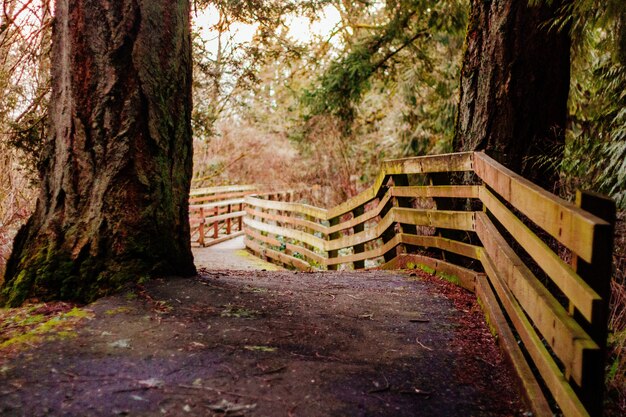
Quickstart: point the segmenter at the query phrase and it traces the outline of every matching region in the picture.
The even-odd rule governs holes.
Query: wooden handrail
[[[443,275],[477,294],[487,314],[502,336],[502,345],[516,368],[531,401],[536,415],[552,414],[540,387],[544,386],[566,416],[600,415],[603,378],[603,351],[606,341],[606,335],[610,258],[602,255],[612,243],[610,212],[612,206],[603,199],[601,205],[607,221],[542,189],[509,170],[481,151],[384,161],[372,186],[342,204],[326,209],[295,202],[273,201],[256,196],[246,196],[246,244],[250,250],[271,260],[300,269],[335,269],[342,264],[350,264],[356,269],[366,267],[365,262],[383,262],[383,267],[420,266]],[[427,183],[430,174],[443,172],[473,172],[478,182],[474,185],[410,185],[409,176],[421,176],[421,183]],[[483,205],[483,211],[458,211],[414,208],[414,202],[420,199],[470,199]],[[414,252],[418,248],[452,254],[474,262],[475,270]],[[554,244],[546,240],[547,235],[572,251],[578,266],[567,264],[552,248]],[[472,239],[471,243],[433,235],[435,228],[461,231]],[[516,332],[523,344],[524,355],[512,336]],[[590,277],[593,270],[603,271],[601,276]],[[525,362],[525,354],[531,359],[533,367]],[[523,249],[519,254],[513,247]]]
[[[242,219],[246,213],[244,209],[244,197],[257,191],[256,186],[248,185],[238,185],[234,186],[223,186],[203,188],[191,190],[190,195],[189,215],[192,243],[202,247],[209,246],[243,235],[243,226]],[[233,231],[233,223],[236,227]]]

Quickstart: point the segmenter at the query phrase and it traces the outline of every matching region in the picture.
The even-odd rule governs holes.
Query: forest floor
[[[299,273],[287,271],[201,270],[197,278],[156,280],[118,295],[104,298],[79,310],[65,305],[65,312],[56,322],[68,322],[63,331],[0,353],[0,416],[397,416],[490,416],[525,415],[527,410],[510,367],[506,364],[472,295],[455,286],[423,273],[357,272]]]

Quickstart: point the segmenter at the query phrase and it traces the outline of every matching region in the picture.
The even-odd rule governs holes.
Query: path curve
[[[257,271],[211,271],[192,279],[157,280],[131,294],[106,297],[87,307],[94,311],[94,319],[86,320],[73,337],[52,341],[19,354],[0,369],[0,415],[9,417],[70,416],[82,417],[135,416],[220,416],[271,417],[366,416],[394,417],[425,416],[521,416],[526,411],[514,382],[514,374],[505,362],[472,295],[455,286],[427,276],[376,271],[308,273]]]
[[[195,264],[198,269],[215,270],[261,270],[272,271],[283,270],[279,266],[272,264],[254,256],[246,250],[244,242],[244,237],[241,236],[213,246],[202,248],[193,248]]]

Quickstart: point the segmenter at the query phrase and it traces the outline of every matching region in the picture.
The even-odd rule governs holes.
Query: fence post
[[[572,265],[578,275],[594,289],[603,300],[602,309],[592,323],[586,323],[577,316],[578,320],[600,348],[600,353],[589,358],[585,358],[583,373],[583,382],[578,390],[578,394],[591,416],[601,416],[603,403],[605,358],[607,344],[609,308],[611,289],[614,231],[616,219],[616,206],[614,201],[607,197],[598,193],[586,191],[582,192],[578,191],[576,197],[576,204],[584,210],[606,221],[608,224],[596,225],[594,229],[592,256],[592,262],[588,263],[573,255]]]
[[[243,220],[243,216],[239,216],[238,219],[238,230],[240,231],[244,230],[242,228]],[[239,211],[243,211],[243,203],[239,203]]]
[[[231,227],[232,221],[230,217],[226,219],[226,234],[229,235],[231,234]],[[228,214],[232,213],[232,206],[230,203],[227,207],[227,214]]]
[[[395,234],[402,233],[417,234],[417,230],[416,225],[393,223],[382,235],[384,245],[385,244],[394,238]],[[405,174],[391,175],[388,187],[399,186],[409,186],[408,175]],[[392,197],[390,200],[391,207],[399,207],[412,208],[412,203],[410,197]],[[395,249],[384,254],[385,262],[388,262],[395,258],[398,254],[406,253],[406,248],[404,244],[400,244]],[[384,217],[389,210],[384,209],[380,217]]]
[[[219,232],[219,224],[218,220],[213,222],[214,234],[213,238],[216,239],[218,238]],[[216,216],[218,216],[220,211],[219,207],[215,207],[214,214]]]
[[[200,211],[199,236],[198,243],[199,241],[200,246],[205,247],[205,221],[204,210],[201,206]]]
[[[365,210],[363,205],[362,205],[355,208],[352,212],[354,218],[355,218],[363,214]],[[353,254],[363,253],[365,245],[362,243],[353,246]],[[354,261],[353,264],[354,269],[364,269],[365,265],[364,259],[359,261]],[[354,234],[364,231],[364,223],[361,223],[354,226],[353,229]]]
[[[340,217],[336,217],[329,219],[330,227],[334,226],[340,223]],[[335,233],[331,233],[328,237],[328,240],[333,240],[338,238],[342,235],[341,234],[340,232],[333,232]],[[328,251],[328,257],[329,259],[336,258],[338,255],[338,250],[330,250],[332,251]],[[328,265],[328,270],[336,270],[338,269],[338,265],[336,264],[334,265]]]

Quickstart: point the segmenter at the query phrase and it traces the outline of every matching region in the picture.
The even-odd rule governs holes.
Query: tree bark
[[[5,276],[2,293],[8,305],[17,305],[30,297],[90,301],[123,285],[149,276],[190,275],[196,273],[191,252],[188,216],[188,198],[192,169],[190,9],[189,0],[56,0],[52,55],[52,93],[50,107],[50,132],[41,169],[41,189],[34,214],[18,234]]]
[[[500,1],[472,0],[461,78],[461,93],[454,145],[455,151],[483,150],[508,167],[545,188],[553,188],[557,175],[553,164],[544,162],[557,162],[563,150],[570,77],[570,38],[567,30],[550,29],[550,23],[559,8],[567,0],[550,2],[541,1],[535,6],[529,6],[527,1],[504,0]]]

